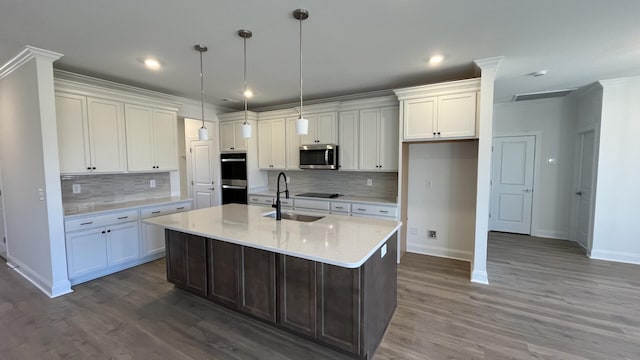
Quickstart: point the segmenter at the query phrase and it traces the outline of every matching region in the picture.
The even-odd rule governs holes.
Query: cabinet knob
[[[106,231],[109,233],[112,231],[110,229]]]
[[[437,131],[437,135],[440,135],[442,133],[438,132]]]
[[[234,150],[235,148],[234,147],[230,147],[230,150]]]
[[[87,170],[91,170],[91,167],[87,167]]]
[[[433,136],[437,135],[436,134],[436,132],[433,132]]]
[[[92,170],[96,170],[96,167],[92,167]]]
[[[107,232],[105,231],[100,232],[103,234],[104,234]]]

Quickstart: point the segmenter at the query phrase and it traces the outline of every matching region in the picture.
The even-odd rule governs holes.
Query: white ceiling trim
[[[63,54],[27,45],[20,53],[3,65],[0,69],[0,79],[4,78],[27,63],[30,59],[39,59],[47,61],[53,62],[57,60],[63,56]]]

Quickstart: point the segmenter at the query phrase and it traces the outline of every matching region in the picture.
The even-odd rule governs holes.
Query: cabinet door
[[[185,289],[201,296],[207,296],[207,259],[206,244],[207,240],[206,238],[194,235],[184,234],[185,248],[186,278]]]
[[[399,147],[399,112],[398,107],[386,107],[381,109],[381,116],[379,120],[379,125],[378,129],[379,139],[378,143],[379,147],[379,160],[380,170],[385,171],[398,171]]]
[[[456,94],[438,97],[438,118],[437,127],[438,137],[444,138],[459,137],[471,137],[475,136],[476,122],[476,92],[470,92],[466,93]]]
[[[405,100],[403,105],[404,115],[404,132],[403,136],[405,140],[420,139],[431,139],[435,137],[434,133],[436,132],[437,103],[438,97],[428,97],[426,98]]]
[[[286,147],[286,168],[299,170],[299,158],[300,136],[296,134],[296,130],[295,125],[296,118],[287,118],[286,121],[286,135],[285,135],[287,144]]]
[[[272,125],[271,121],[262,121],[258,123],[258,165],[260,169],[271,169],[273,164],[272,157]]]
[[[70,233],[66,234],[66,245],[69,277],[73,278],[99,270],[103,269],[107,267],[107,262],[106,239],[103,233],[104,228],[97,228],[89,230]]]
[[[127,104],[125,108],[126,137],[127,145],[127,167],[129,171],[152,171],[155,165],[154,160],[153,116],[151,108],[131,105]]]
[[[123,107],[122,103],[94,98],[88,98],[88,119],[90,139],[91,166],[96,168],[92,172],[123,172],[126,170],[125,145],[125,137]]]
[[[316,139],[319,143],[324,144],[338,144],[337,140],[336,131],[337,126],[336,113],[332,112],[333,113],[328,113],[318,114],[316,118]]]
[[[176,112],[160,110],[153,110],[154,133],[155,165],[157,170],[166,171],[178,169],[177,117]],[[215,139],[215,137],[210,138]]]
[[[109,266],[117,265],[123,263],[134,260],[139,258],[140,248],[139,234],[137,222],[131,222],[112,226],[106,226],[107,232],[106,236],[107,240],[107,257]]]
[[[90,167],[89,140],[87,117],[87,108],[86,97],[61,93],[56,93],[55,97],[56,105],[56,114],[60,167],[61,174],[70,173],[82,173],[90,171],[86,168]]]
[[[359,155],[359,169],[362,170],[377,171],[379,166],[378,157],[378,134],[377,130],[380,113],[380,109],[367,109],[365,110],[361,110],[359,115],[360,119],[360,124]]]
[[[318,263],[317,268],[318,309],[317,330],[317,339],[353,353],[360,353],[360,331],[361,289],[360,268],[354,269],[345,268],[326,264]]]
[[[271,150],[272,164],[274,169],[285,169],[286,165],[286,149],[285,128],[286,124],[284,119],[277,120],[272,120],[271,131]]]
[[[358,111],[345,111],[339,113],[339,170],[358,170],[359,134],[359,115]]]
[[[242,137],[242,126],[244,122],[245,121],[241,121],[239,122],[235,122],[234,125],[234,149],[232,150],[237,150],[246,151],[247,149],[247,141],[246,139]]]
[[[235,124],[230,122],[220,123],[220,151],[229,151],[235,149]]]
[[[186,283],[186,254],[185,256],[186,249],[186,245],[183,238],[185,234],[175,231],[169,230],[165,230],[166,238],[166,257],[167,281],[172,283],[178,287],[184,287]]]
[[[239,287],[240,254],[241,246],[226,242],[213,239],[208,239],[208,256],[210,260],[208,266],[208,297],[219,303],[232,308],[237,308],[239,303],[238,299],[240,294]]]
[[[275,288],[275,253],[248,247],[242,247],[241,254],[241,293],[240,310],[262,319],[275,323],[276,318],[275,299],[276,295]]]
[[[300,135],[300,140],[302,145],[316,144],[318,143],[317,138],[317,116],[315,115],[306,114],[304,117],[308,120],[308,133],[305,135]]]
[[[316,320],[316,262],[295,257],[279,255],[278,280],[278,302],[279,306],[278,319],[278,323],[284,327],[311,337],[315,338],[317,329]]]
[[[160,226],[146,223],[142,223],[142,230],[143,256],[150,256],[165,252],[164,228]]]

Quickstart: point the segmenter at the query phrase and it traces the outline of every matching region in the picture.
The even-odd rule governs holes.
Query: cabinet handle
[[[365,211],[367,210],[363,208],[359,208],[357,210],[361,211]]]
[[[87,170],[91,170],[91,167],[87,167]]]
[[[119,220],[126,219],[129,217],[127,216],[122,216],[124,217],[120,217],[116,218]]]
[[[112,231],[110,229],[106,231],[109,233]]]
[[[235,148],[234,147],[230,147],[230,150],[234,150]]]
[[[337,206],[334,208],[339,209],[343,209],[343,207],[341,206]]]
[[[439,132],[437,132],[437,135],[440,136],[442,134]]]
[[[182,210],[186,207],[182,206],[184,207],[179,207],[175,209],[177,210]]]
[[[156,214],[161,213],[161,211],[154,211],[150,214]]]
[[[385,210],[381,210],[378,212],[383,213],[387,213],[389,212]]]
[[[104,234],[107,232],[103,230],[101,233]]]
[[[436,136],[436,132],[433,132],[433,136]]]
[[[93,224],[93,221],[88,222],[82,223],[79,225],[83,226],[81,225],[88,225]]]
[[[96,167],[92,167],[92,170],[96,170]]]

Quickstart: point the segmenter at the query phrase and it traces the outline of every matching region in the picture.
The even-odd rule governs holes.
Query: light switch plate
[[[154,180],[150,180],[149,186],[151,187],[149,188],[155,188],[156,186],[156,181]]]

